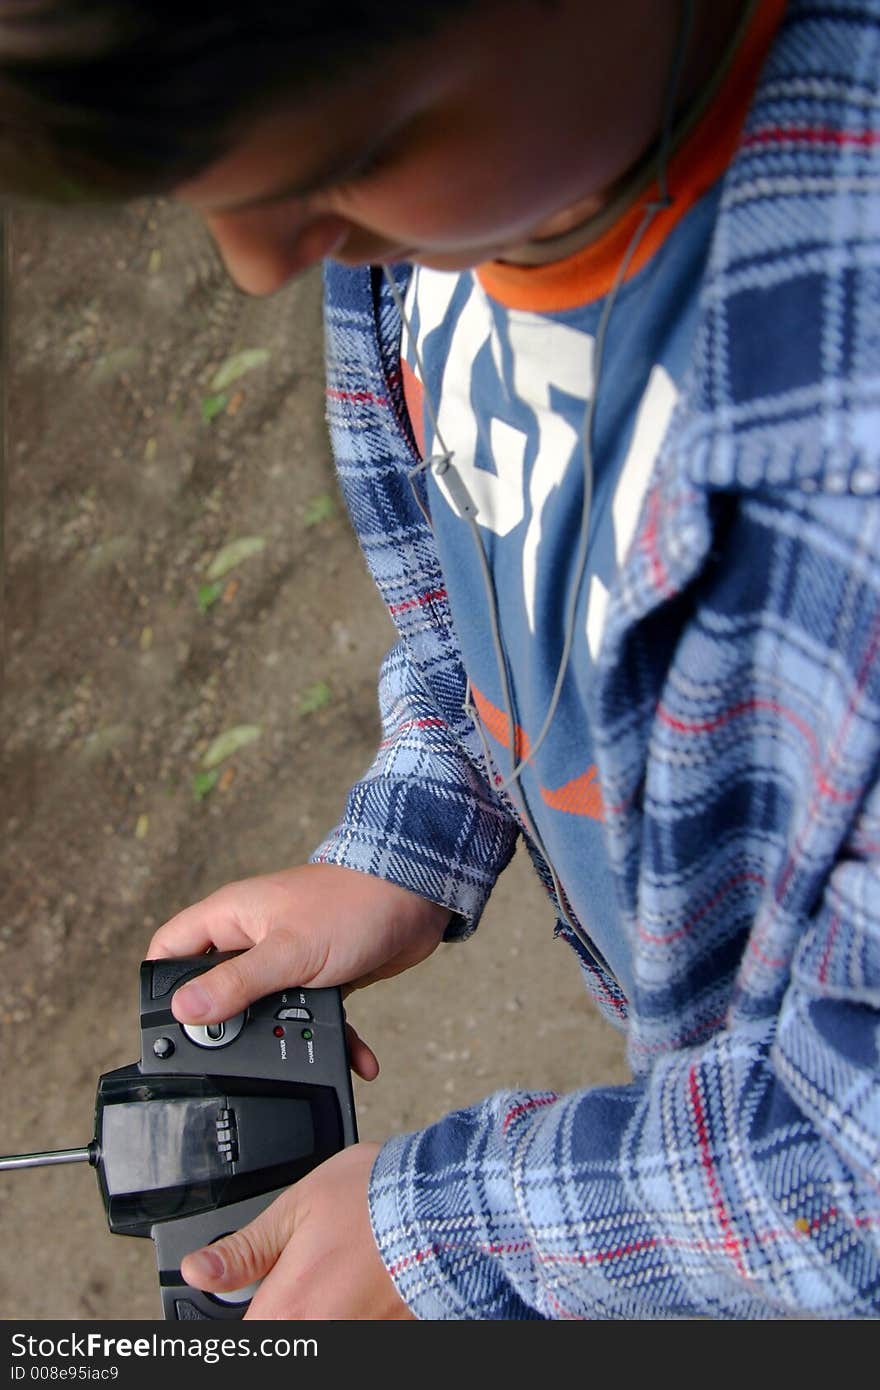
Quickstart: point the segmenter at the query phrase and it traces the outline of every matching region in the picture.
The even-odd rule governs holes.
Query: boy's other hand
[[[367,1192],[370,1174],[379,1145],[360,1143],[340,1151],[291,1187],[245,1228],[187,1256],[182,1263],[183,1277],[193,1286],[212,1292],[232,1291],[262,1280],[245,1316],[249,1319],[310,1320],[314,1319],[375,1320],[409,1319],[413,1316],[401,1300],[377,1250],[370,1223]]]
[[[230,1018],[254,1001],[284,987],[342,986],[345,994],[374,981],[397,974],[427,958],[439,944],[450,916],[450,910],[373,875],[332,865],[308,864],[281,872],[231,883],[170,919],[154,934],[147,951],[147,958],[197,956],[211,949],[243,952],[176,990],[171,1008],[180,1022],[209,1023]],[[365,1079],[373,1079],[379,1067],[374,1055],[349,1026],[349,1048],[353,1069]]]

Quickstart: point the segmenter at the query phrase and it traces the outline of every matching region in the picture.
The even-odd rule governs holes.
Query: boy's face
[[[325,255],[349,265],[409,260],[442,269],[460,269],[505,255],[532,238],[562,230],[573,208],[580,219],[602,204],[602,193],[639,155],[654,133],[678,9],[670,0],[621,0],[617,8],[628,20],[603,19],[599,33],[572,50],[595,7],[578,1],[548,8],[512,5],[509,24],[499,26],[497,10],[482,10],[432,36],[365,60],[363,68],[335,82],[326,93],[261,118],[216,165],[176,189],[176,196],[202,215],[235,281],[249,293],[269,293]],[[654,40],[633,52],[633,27],[638,14]]]

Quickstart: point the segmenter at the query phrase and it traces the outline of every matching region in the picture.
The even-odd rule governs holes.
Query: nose
[[[230,275],[237,285],[247,293],[259,296],[271,294],[318,261],[333,254],[345,240],[351,227],[344,219],[330,213],[304,217],[299,206],[286,203],[280,206],[225,214],[206,214],[204,219]]]

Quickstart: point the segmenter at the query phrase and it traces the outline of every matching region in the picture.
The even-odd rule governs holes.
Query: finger
[[[178,989],[172,998],[172,1011],[179,1021],[188,1023],[221,1021],[232,1017],[251,1003],[286,986],[306,986],[318,969],[308,958],[307,944],[300,934],[276,927],[266,938],[239,955],[219,964]]]
[[[361,1038],[351,1024],[346,1022],[345,1026],[350,1065],[357,1075],[366,1081],[373,1081],[378,1074],[380,1069],[378,1060],[375,1053]]]
[[[248,1225],[211,1244],[186,1255],[181,1264],[181,1274],[188,1284],[207,1291],[228,1291],[242,1288],[262,1278],[273,1266],[293,1233],[296,1204],[295,1187],[286,1191]]]
[[[223,908],[214,895],[180,912],[163,924],[154,934],[147,949],[146,958],[151,959],[200,955],[212,946],[220,950],[235,950],[250,946],[252,938],[248,937],[237,918]]]

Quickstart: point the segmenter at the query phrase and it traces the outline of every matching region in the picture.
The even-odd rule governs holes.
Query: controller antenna
[[[16,1155],[0,1157],[0,1170],[26,1168],[70,1163],[87,1162],[93,1167],[97,1165],[99,1158],[98,1144],[94,1140],[84,1147],[38,1153]]]

